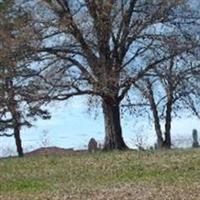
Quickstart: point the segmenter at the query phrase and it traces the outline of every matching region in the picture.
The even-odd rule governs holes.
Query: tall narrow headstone
[[[192,147],[195,148],[199,147],[198,136],[197,130],[195,129],[194,128],[192,132],[193,142]]]
[[[97,143],[95,139],[93,138],[92,137],[89,141],[88,146],[88,150],[89,152],[93,152],[97,151]]]

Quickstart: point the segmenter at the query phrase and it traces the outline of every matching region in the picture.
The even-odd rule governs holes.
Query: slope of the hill
[[[200,200],[200,149],[190,150],[184,150],[162,151],[155,152],[151,151],[139,152],[135,151],[119,152],[99,152],[91,154],[87,153],[81,154],[60,154],[53,155],[49,154],[25,157],[21,159],[17,158],[0,159],[0,200],[6,200],[10,199],[21,200],[30,199],[45,200],[83,199],[107,199],[162,200]]]

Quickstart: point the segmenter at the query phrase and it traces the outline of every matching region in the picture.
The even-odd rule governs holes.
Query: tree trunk
[[[16,109],[18,108],[18,104],[16,100],[15,99],[15,89],[13,85],[13,80],[11,78],[7,78],[6,81],[6,89],[8,93],[9,97],[8,102],[8,108],[11,114],[14,121],[13,127],[12,127],[14,132],[14,136],[16,145],[17,152],[19,157],[22,157],[23,155],[23,151],[22,144],[20,136],[21,123],[21,119],[20,112]]]
[[[147,93],[146,96],[149,100],[151,109],[153,114],[154,124],[155,130],[157,137],[157,139],[156,148],[160,149],[163,148],[164,142],[163,138],[162,133],[160,122],[159,116],[156,103],[154,98],[154,94],[152,88],[151,83],[147,82],[148,95]]]
[[[111,97],[105,97],[107,98],[103,98],[103,110],[105,126],[105,138],[104,149],[107,150],[115,150],[113,149],[120,150],[124,150],[128,148],[125,143],[122,136],[121,122],[120,119],[120,109],[118,100]]]
[[[152,110],[154,118],[154,125],[157,137],[157,148],[159,149],[163,147],[163,143],[164,143],[162,135],[162,131],[161,129],[160,122],[158,114],[156,107],[155,106],[154,110]]]
[[[21,143],[20,132],[20,127],[16,125],[14,128],[14,134],[16,146],[18,154],[19,157],[23,157],[24,153],[23,155],[22,141]]]
[[[170,149],[171,147],[171,124],[172,118],[171,114],[172,110],[172,106],[173,102],[172,103],[172,98],[170,98],[167,103],[166,111],[166,115],[165,128],[165,136],[164,147]]]

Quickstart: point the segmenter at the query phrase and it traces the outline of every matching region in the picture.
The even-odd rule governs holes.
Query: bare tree
[[[105,138],[104,149],[126,149],[127,147],[123,139],[120,118],[120,107],[121,103],[126,97],[130,89],[148,72],[163,62],[186,50],[178,47],[176,52],[171,54],[167,53],[161,42],[165,37],[169,38],[173,34],[177,39],[185,34],[179,29],[180,25],[188,23],[184,22],[191,18],[191,13],[187,10],[187,0],[173,0],[169,1],[161,0],[121,0],[117,1],[109,0],[85,0],[81,1],[77,0],[56,0],[52,1],[42,0],[38,11],[38,15],[43,16],[38,18],[37,30],[42,36],[43,45],[40,49],[40,56],[48,65],[41,75],[43,82],[48,88],[48,100],[66,100],[71,97],[82,95],[98,96],[101,100],[105,124]]]
[[[176,40],[168,41],[165,44],[165,48],[173,52],[177,50],[174,46],[174,43],[176,47],[180,45],[185,49],[185,45],[190,45],[190,50],[172,58],[161,64],[145,77],[136,84],[136,88],[141,92],[144,98],[142,105],[150,108],[152,118],[153,118],[155,130],[157,137],[157,142],[158,148],[171,148],[172,143],[171,140],[171,126],[173,114],[177,117],[179,110],[181,114],[179,116],[184,114],[180,111],[187,110],[188,112],[188,106],[185,102],[193,95],[196,90],[193,86],[194,84],[194,76],[199,75],[200,71],[200,68],[198,64],[194,64],[194,60],[196,60],[196,54],[194,53],[199,47],[198,41],[194,39],[188,43],[182,41],[178,41],[179,45],[178,45]],[[161,124],[164,121],[164,131],[162,131]],[[131,102],[128,106],[131,108]],[[137,106],[137,104],[133,104],[132,106]]]

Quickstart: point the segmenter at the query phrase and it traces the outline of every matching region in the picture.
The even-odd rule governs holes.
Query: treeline
[[[105,133],[104,150],[111,150],[116,149],[123,150],[128,148],[123,139],[121,123],[121,112],[129,112],[134,115],[144,115],[148,113],[154,123],[158,148],[171,148],[171,123],[173,117],[182,114],[183,110],[200,118],[199,92],[200,74],[200,40],[200,14],[198,8],[198,1],[182,0],[83,0],[49,0],[33,1],[8,0],[0,2],[0,136],[14,136],[19,156],[23,156],[23,150],[19,132],[23,126],[31,127],[36,118],[50,119],[50,113],[42,108],[53,101],[65,101],[74,96],[87,96],[91,106],[97,103],[102,107],[104,119]],[[164,132],[161,127],[161,122],[165,123]]]

